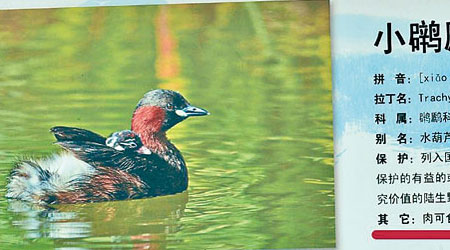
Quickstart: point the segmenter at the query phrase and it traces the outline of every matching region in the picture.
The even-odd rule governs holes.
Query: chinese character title
[[[411,48],[411,52],[419,52],[426,53],[430,51],[437,53],[441,52],[443,44],[443,36],[445,36],[445,43],[444,50],[450,51],[450,22],[445,22],[445,35],[441,33],[441,28],[439,23],[436,23],[434,19],[428,24],[423,20],[419,23],[411,23],[409,29],[409,37],[408,44]],[[406,43],[404,37],[399,30],[392,31],[392,23],[388,22],[386,26],[386,32],[378,31],[376,39],[374,43],[374,47],[381,47],[382,38],[385,42],[385,46],[383,46],[383,50],[386,55],[392,53],[393,47],[393,32],[395,35],[394,40],[403,47]]]

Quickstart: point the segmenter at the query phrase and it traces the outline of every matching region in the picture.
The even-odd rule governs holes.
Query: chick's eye
[[[173,109],[173,105],[169,103],[168,105],[167,103],[167,109],[171,109],[169,110]]]

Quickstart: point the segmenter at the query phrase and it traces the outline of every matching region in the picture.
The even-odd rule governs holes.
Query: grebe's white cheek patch
[[[178,116],[183,117],[187,117],[188,116],[186,112],[182,110],[176,110],[175,112]]]

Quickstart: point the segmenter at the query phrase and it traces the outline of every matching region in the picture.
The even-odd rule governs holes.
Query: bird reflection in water
[[[9,210],[15,212],[12,224],[25,230],[25,237],[29,239],[48,238],[54,239],[55,245],[61,247],[66,246],[88,248],[97,246],[106,247],[122,246],[137,249],[165,249],[168,242],[167,237],[179,231],[182,227],[180,220],[183,216],[188,200],[188,193],[184,192],[174,195],[145,199],[73,205],[62,205],[46,208],[19,201],[10,201]]]

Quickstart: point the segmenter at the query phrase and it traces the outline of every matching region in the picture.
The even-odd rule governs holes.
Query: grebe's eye
[[[173,110],[174,106],[172,104],[168,103],[167,105],[167,109],[172,110]]]

